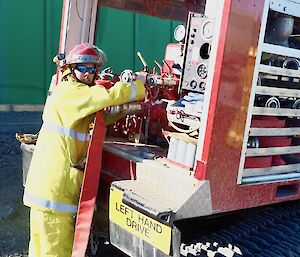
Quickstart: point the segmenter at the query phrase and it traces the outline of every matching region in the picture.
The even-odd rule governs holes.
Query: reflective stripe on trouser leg
[[[71,215],[52,213],[54,212],[44,212],[36,210],[32,208],[30,212],[30,236],[29,253],[29,257],[70,257],[72,249],[74,233],[74,228],[75,218]]]

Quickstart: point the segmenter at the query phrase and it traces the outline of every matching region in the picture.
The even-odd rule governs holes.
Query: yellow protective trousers
[[[72,252],[74,233],[75,219],[74,215],[69,215],[52,212],[45,212],[37,210],[31,207],[30,216],[30,234],[29,253],[28,257],[70,257]]]

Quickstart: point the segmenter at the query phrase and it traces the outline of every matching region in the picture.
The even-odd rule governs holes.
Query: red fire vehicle
[[[300,0],[195,0],[146,1],[132,0],[111,1],[107,0],[64,0],[59,52],[64,53],[78,42],[94,42],[95,26],[99,7],[104,6],[181,21],[185,24],[178,26],[174,33],[178,42],[167,45],[163,65],[159,65],[157,71],[150,71],[145,60],[139,55],[148,75],[146,100],[141,103],[133,103],[104,110],[109,114],[123,113],[125,117],[107,128],[106,138],[100,112],[96,118],[87,163],[81,202],[93,200],[98,191],[97,209],[93,216],[92,250],[95,254],[95,237],[99,235],[107,236],[111,244],[130,256],[299,256],[299,235],[294,229],[300,233],[299,203],[295,201],[286,208],[276,204],[272,213],[257,207],[300,199],[300,124],[299,120],[300,76],[299,65],[300,61]],[[77,226],[73,252],[73,256],[84,256],[90,226]],[[117,78],[126,81],[134,80],[134,72],[126,70]],[[285,241],[283,249],[269,242],[276,238],[284,242],[285,235],[290,239]],[[231,223],[232,214],[239,222],[226,229],[221,228]],[[165,5],[160,11],[148,8],[158,3]],[[79,211],[77,225],[81,223],[86,209]],[[99,176],[94,180],[88,176],[95,171]],[[89,183],[98,184],[88,193]],[[103,74],[101,83],[109,78],[108,73]],[[86,204],[93,213],[93,201]],[[272,227],[271,222],[283,222]],[[83,18],[78,17],[78,12],[84,13]],[[99,147],[104,139],[103,150]]]

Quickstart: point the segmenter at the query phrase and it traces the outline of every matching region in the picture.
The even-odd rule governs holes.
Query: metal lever
[[[137,55],[142,63],[144,67],[143,69],[145,72],[149,72],[149,68],[147,63],[140,52],[137,52]]]

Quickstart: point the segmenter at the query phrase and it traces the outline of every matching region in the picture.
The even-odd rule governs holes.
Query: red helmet
[[[106,61],[106,54],[100,49],[95,46],[95,45],[87,43],[82,43],[73,47],[69,52],[66,58],[66,63],[64,64],[69,64],[88,63],[92,63],[98,66],[102,66],[105,61]]]

